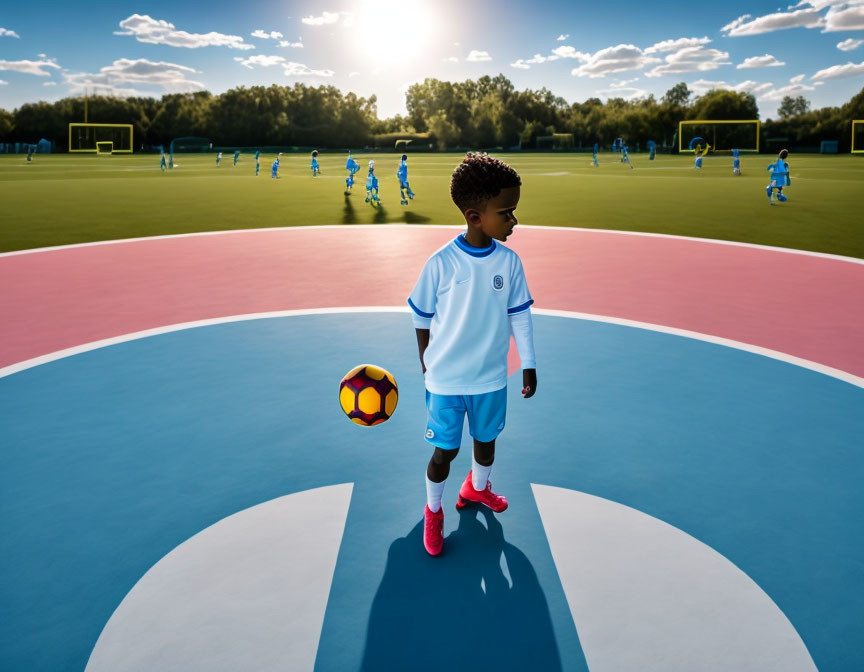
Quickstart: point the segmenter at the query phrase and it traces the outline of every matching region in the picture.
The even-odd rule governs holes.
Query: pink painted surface
[[[403,305],[427,256],[457,233],[452,229],[417,227],[393,228],[345,228],[334,229],[303,228],[131,242],[0,257],[0,367],[73,346],[141,330],[183,322],[248,313],[308,308],[371,305]],[[584,231],[519,229],[508,243],[521,255],[536,307],[599,314],[690,330],[769,348],[864,377],[864,265],[810,256],[685,240]]]

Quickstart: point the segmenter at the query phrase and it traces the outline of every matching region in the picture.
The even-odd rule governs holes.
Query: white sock
[[[441,507],[441,502],[444,489],[446,483],[446,479],[439,483],[433,482],[426,475],[427,504],[431,512],[435,513],[439,511]]]
[[[493,465],[483,466],[477,463],[475,458],[472,455],[472,482],[474,489],[479,491],[485,489],[487,484],[489,475]]]

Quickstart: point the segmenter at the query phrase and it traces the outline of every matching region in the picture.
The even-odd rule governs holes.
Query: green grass
[[[345,155],[323,153],[319,158],[324,174],[313,180],[307,155],[284,155],[278,181],[269,178],[272,155],[263,157],[260,177],[254,177],[254,159],[246,154],[235,169],[228,155],[217,170],[214,155],[178,155],[179,168],[164,174],[159,170],[159,156],[37,155],[29,166],[22,155],[0,155],[0,251],[144,236],[246,228],[369,223],[460,224],[463,220],[449,199],[449,177],[460,156],[453,154],[417,154],[409,160],[409,178],[417,197],[407,208],[400,206],[396,171],[398,155],[358,155],[361,166],[351,198],[344,197]],[[706,158],[701,172],[692,168],[692,156],[660,156],[650,163],[645,155],[634,155],[635,171],[617,162],[611,154],[601,158],[600,168],[591,168],[589,155],[517,154],[499,156],[513,165],[523,178],[522,199],[516,216],[525,224],[613,229],[724,239],[859,257],[864,257],[864,227],[861,206],[864,183],[864,156],[790,155],[792,182],[785,205],[769,207],[765,193],[769,156],[742,156],[743,176],[733,177],[730,156]],[[383,206],[376,210],[363,202],[367,158],[375,158]]]

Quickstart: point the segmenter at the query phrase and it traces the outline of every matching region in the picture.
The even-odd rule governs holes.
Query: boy
[[[482,153],[469,153],[452,174],[451,197],[465,218],[467,230],[429,257],[407,302],[412,309],[425,385],[428,417],[425,438],[435,449],[426,471],[427,502],[424,513],[424,546],[429,555],[438,555],[443,547],[443,513],[441,499],[452,461],[458,452],[466,412],[473,441],[472,467],[460,489],[456,509],[462,509],[468,502],[480,502],[499,514],[509,506],[505,498],[492,492],[488,479],[494,459],[495,441],[505,424],[507,389],[507,356],[511,332],[515,338],[523,367],[523,396],[532,397],[537,387],[530,306],[533,302],[518,255],[498,242],[506,240],[518,223],[514,215],[520,196],[521,179],[511,167]]]
[[[400,204],[407,206],[409,197],[412,201],[415,195],[410,188],[407,175],[408,171],[407,164],[406,164],[408,156],[404,154],[401,157],[401,162],[399,167],[397,170],[397,176],[399,180],[400,188],[400,193],[401,199]]]
[[[733,175],[737,176],[741,176],[740,166],[739,149],[732,149],[733,163]]]
[[[374,160],[370,159],[366,184],[366,197],[365,202],[370,203],[374,207],[376,204],[380,206],[381,202],[378,193],[378,180],[374,173]]]
[[[346,179],[346,188],[345,195],[349,195],[352,193],[354,181],[354,174],[358,171],[360,166],[352,156],[349,150],[346,165],[346,169],[349,173]]]
[[[593,147],[593,152],[592,165],[595,167],[599,167],[598,158],[598,143],[595,143]]]
[[[789,164],[784,161],[788,156],[788,150],[782,149],[778,155],[776,162],[769,165],[767,169],[771,174],[770,183],[766,188],[769,204],[773,204],[772,195],[775,188],[777,191],[777,198],[778,202],[785,202],[789,199],[782,193],[783,186],[790,186],[789,168]]]
[[[319,165],[317,159],[318,151],[313,149],[311,162],[310,166],[312,171],[313,178],[317,176],[319,172]]]
[[[216,166],[218,167],[221,161],[222,157],[222,153],[221,151],[217,153],[216,162]]]
[[[278,179],[278,172],[280,160],[282,154],[280,151],[276,157],[271,169],[271,178]]]
[[[648,140],[647,146],[649,151],[649,160],[655,160],[656,152],[656,142],[652,140]]]
[[[233,161],[233,167],[236,167],[237,164],[240,156],[240,150],[235,150]]]
[[[255,155],[255,174],[256,178],[259,174],[260,168],[260,150],[256,150]]]
[[[632,169],[634,169],[629,157],[628,146],[624,145],[622,148],[621,162],[626,163]]]
[[[161,155],[160,168],[162,172],[165,172],[167,168],[167,162],[165,154],[163,149],[160,146]]]

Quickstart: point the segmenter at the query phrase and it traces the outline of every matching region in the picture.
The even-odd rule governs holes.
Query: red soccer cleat
[[[443,523],[444,519],[442,506],[437,513],[433,513],[427,505],[425,509],[424,539],[424,546],[427,552],[433,556],[440,554],[443,548]]]
[[[479,491],[474,489],[472,481],[472,473],[470,470],[465,481],[461,486],[456,506],[457,510],[464,508],[468,502],[475,502],[483,504],[487,506],[497,513],[501,513],[509,507],[506,498],[492,492],[491,487],[491,481],[487,481],[485,489]]]

